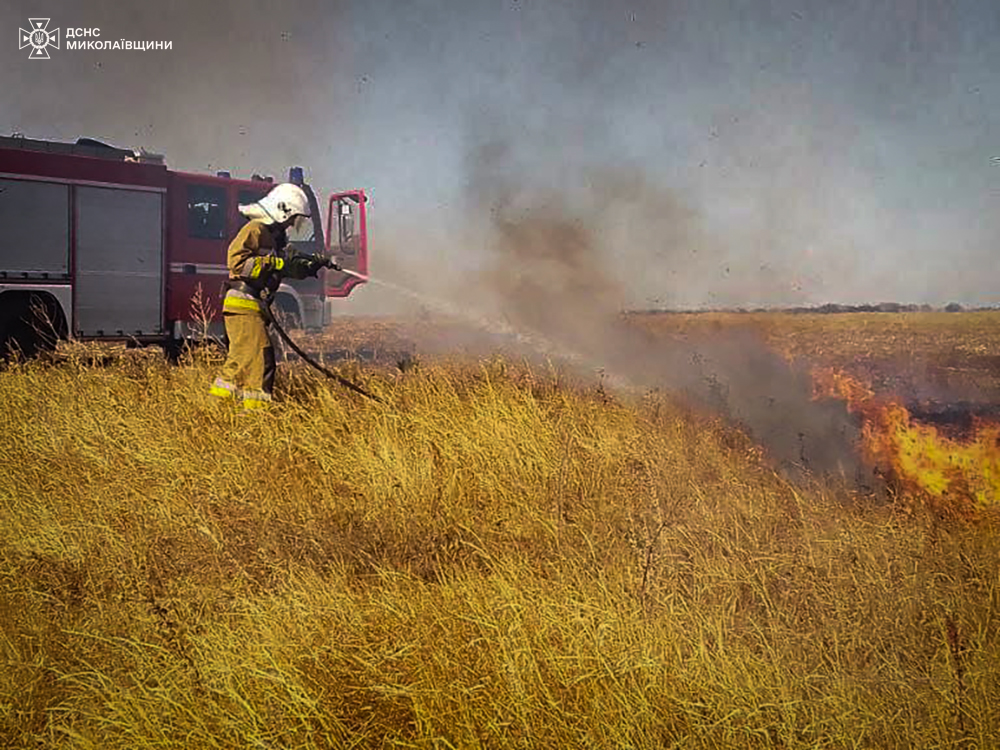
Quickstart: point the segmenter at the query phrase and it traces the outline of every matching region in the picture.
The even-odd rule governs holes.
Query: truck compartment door
[[[4,238],[0,244],[0,271],[9,279],[50,279],[67,281],[69,277],[70,222],[68,185],[32,180],[0,179],[0,224]]]
[[[76,332],[83,336],[154,335],[162,332],[163,215],[163,194],[159,192],[114,188],[79,186],[76,190],[77,229],[76,258]]]

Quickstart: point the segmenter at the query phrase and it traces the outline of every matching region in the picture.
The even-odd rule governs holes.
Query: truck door
[[[366,277],[368,272],[366,209],[367,198],[363,190],[353,190],[330,195],[326,236],[327,254],[334,256],[342,267]],[[326,271],[325,293],[329,297],[346,297],[356,285],[363,283],[364,279],[344,272]]]
[[[76,190],[76,276],[74,329],[81,336],[150,336],[162,333],[163,313],[162,301],[163,247],[163,191],[79,186]]]

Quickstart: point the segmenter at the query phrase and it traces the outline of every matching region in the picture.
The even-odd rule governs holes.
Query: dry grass
[[[103,368],[76,361],[18,366],[0,374],[0,463],[0,743],[7,747],[141,748],[154,747],[572,747],[691,748],[990,747],[1000,734],[998,521],[989,515],[972,524],[937,519],[909,501],[879,508],[828,487],[794,488],[775,476],[743,438],[660,397],[625,404],[543,373],[495,361],[479,365],[421,365],[401,374],[344,368],[388,401],[384,406],[357,399],[297,369],[281,373],[281,408],[268,418],[241,418],[205,395],[214,367],[205,353],[177,368],[136,353]]]

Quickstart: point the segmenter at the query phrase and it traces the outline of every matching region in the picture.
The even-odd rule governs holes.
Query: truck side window
[[[188,185],[187,190],[188,212],[188,234],[192,237],[211,239],[225,239],[225,188],[202,185]]]

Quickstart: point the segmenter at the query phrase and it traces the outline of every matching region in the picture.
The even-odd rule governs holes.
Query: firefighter
[[[227,262],[229,277],[223,302],[223,316],[229,343],[228,355],[221,372],[210,388],[210,394],[223,399],[241,399],[244,410],[265,409],[271,402],[276,369],[275,354],[266,328],[271,316],[269,305],[283,278],[300,279],[317,275],[322,267],[340,268],[331,260],[320,256],[287,254],[287,228],[310,220],[310,207],[305,191],[292,183],[283,183],[276,186],[258,202],[239,206],[240,213],[249,219],[229,245]]]

